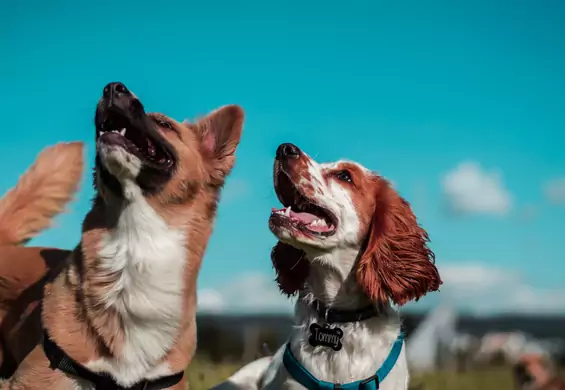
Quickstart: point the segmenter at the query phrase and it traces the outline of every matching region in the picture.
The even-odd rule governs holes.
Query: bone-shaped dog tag
[[[343,331],[337,327],[331,328],[328,324],[322,325],[316,323],[310,324],[310,331],[309,344],[315,347],[318,346],[323,346],[332,348],[335,351],[339,351],[342,347],[341,339],[343,335]]]

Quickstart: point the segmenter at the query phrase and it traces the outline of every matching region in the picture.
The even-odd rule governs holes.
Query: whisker
[[[304,255],[303,253],[300,258],[297,261],[290,269],[291,270],[293,270],[300,262],[303,259]]]

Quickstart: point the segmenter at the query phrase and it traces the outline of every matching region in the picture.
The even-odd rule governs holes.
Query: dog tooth
[[[122,136],[125,136],[126,130],[126,128],[122,128],[119,132]]]
[[[285,216],[289,217],[290,215],[291,208],[290,206],[286,208],[284,214]]]

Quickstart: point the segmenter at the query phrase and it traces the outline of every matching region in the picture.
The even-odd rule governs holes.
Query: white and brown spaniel
[[[273,209],[268,225],[279,241],[272,250],[272,259],[280,289],[287,295],[298,295],[295,312],[296,323],[289,340],[273,357],[263,358],[244,367],[216,389],[329,389],[336,388],[359,389],[407,389],[409,378],[400,319],[393,305],[402,305],[438,289],[442,282],[434,263],[434,253],[427,247],[428,235],[419,225],[409,205],[384,178],[354,162],[344,161],[322,164],[318,163],[294,145],[289,143],[278,146],[274,167],[274,187],[283,209]]]

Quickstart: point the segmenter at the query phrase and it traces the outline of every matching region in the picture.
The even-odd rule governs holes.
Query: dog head
[[[161,113],[147,113],[139,98],[122,83],[114,82],[105,86],[95,114],[96,144],[95,186],[106,203],[128,199],[128,188],[138,188],[148,200],[158,206],[171,206],[187,204],[201,192],[217,192],[235,163],[235,151],[241,137],[244,115],[240,107],[233,105],[220,108],[195,123],[181,123]]]
[[[292,295],[303,287],[310,268],[315,260],[323,262],[324,266],[336,269],[346,278],[353,273],[366,296],[376,303],[388,303],[389,299],[400,305],[412,300],[416,300],[428,292],[438,290],[441,281],[434,263],[434,253],[427,248],[428,234],[419,226],[409,205],[390,185],[385,179],[356,163],[344,161],[322,164],[316,162],[296,146],[288,143],[280,145],[277,150],[274,168],[274,185],[276,193],[284,208],[280,210],[273,209],[269,222],[270,229],[280,241],[272,250],[272,258],[280,288],[284,293]],[[341,264],[339,257],[323,255],[351,247],[360,253],[354,264]]]
[[[523,354],[518,360],[514,366],[514,379],[517,390],[565,390],[565,381],[556,375],[552,362],[543,356],[536,354]]]

